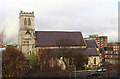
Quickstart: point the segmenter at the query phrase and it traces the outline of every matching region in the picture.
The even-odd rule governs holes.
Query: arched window
[[[96,64],[96,58],[94,58],[94,64]]]
[[[31,56],[31,52],[30,50],[30,54]]]
[[[28,20],[28,25],[31,25],[31,21],[29,17]]]
[[[25,27],[27,25],[27,21],[25,17],[24,22]]]
[[[40,53],[40,48],[39,51]]]

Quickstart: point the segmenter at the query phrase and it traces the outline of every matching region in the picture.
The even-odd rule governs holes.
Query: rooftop
[[[36,46],[56,46],[60,45],[75,46],[85,46],[86,45],[81,32],[72,32],[66,31],[68,32],[64,31],[37,31],[35,32],[36,40]]]

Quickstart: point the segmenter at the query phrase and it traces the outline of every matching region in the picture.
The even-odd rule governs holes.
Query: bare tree
[[[0,32],[0,38],[1,44],[2,46],[10,43],[14,40],[13,39],[9,39],[8,41],[7,36],[7,32],[6,27],[3,27]]]
[[[55,71],[59,71],[60,70],[60,66],[56,63],[58,63],[57,58],[57,56],[55,52],[54,54],[54,50],[51,54],[50,50],[45,47],[41,47],[43,48],[39,49],[38,56],[38,61],[40,68],[40,70],[44,72]]]
[[[24,55],[21,51],[18,50],[13,47],[7,47],[9,48],[5,48],[7,49],[3,51],[2,54],[2,71],[3,75],[2,73],[3,77],[8,77],[15,76],[19,75],[19,69],[20,71],[22,67],[24,63],[24,62],[26,59]]]
[[[104,65],[108,72],[108,77],[109,79],[109,74],[112,69],[112,65],[113,66],[111,63],[107,62],[105,62]]]
[[[60,48],[56,49],[52,49],[54,50],[49,49],[46,47],[45,46],[40,48],[38,54],[38,61],[40,68],[41,71],[53,71],[60,70],[60,66],[58,65],[58,61],[61,57],[63,58],[63,62],[64,62],[66,66],[74,66],[78,68],[79,68],[79,67],[84,65],[84,63],[86,63],[87,58],[83,52],[84,50],[76,48],[71,48],[73,47],[71,46],[76,44],[76,42],[71,40],[65,39],[67,40],[61,39],[60,40],[56,40],[56,45]]]
[[[76,41],[71,40],[67,39],[61,39],[56,41],[57,46],[59,46],[59,51],[60,51],[62,55],[61,55],[63,58],[64,63],[65,61],[66,66],[74,66],[78,68],[81,66],[83,66],[87,61],[87,57],[84,53],[83,54],[84,50],[80,48],[71,48],[75,46],[73,45],[76,45]]]

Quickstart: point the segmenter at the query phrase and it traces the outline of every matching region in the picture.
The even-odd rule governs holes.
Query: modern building
[[[119,49],[120,45],[120,42],[110,42],[112,43],[108,43],[106,47],[113,47],[113,51],[119,51],[120,47]]]
[[[119,56],[119,48],[120,50],[119,46],[120,48],[120,43],[118,42],[110,42],[112,43],[108,43],[106,47],[104,47],[105,53],[105,62],[108,62],[114,65],[117,65]]]
[[[119,57],[119,51],[117,51],[115,50],[114,52],[113,47],[104,47],[105,53],[105,63],[110,63],[114,68],[117,67],[118,63],[119,59],[118,61]]]
[[[94,39],[96,42],[98,46],[100,54],[101,57],[103,62],[105,61],[103,60],[105,55],[104,52],[104,47],[108,46],[107,45],[107,36],[100,36],[97,34],[93,34],[95,35],[89,35],[89,39]]]
[[[105,49],[103,48],[107,46],[107,36],[98,36],[98,34],[93,34],[95,35],[89,35],[89,39],[94,39],[97,43],[99,49],[102,50]],[[101,51],[101,52],[102,52],[103,51]]]

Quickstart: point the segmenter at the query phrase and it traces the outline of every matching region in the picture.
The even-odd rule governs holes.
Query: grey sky
[[[96,34],[96,33],[100,35],[106,35],[108,36],[108,40],[109,42],[118,40],[118,1],[120,0],[0,0],[0,28],[1,28],[0,30],[4,27],[6,37],[5,39],[9,42],[17,43],[17,37],[19,26],[19,14],[20,10],[29,12],[34,11],[35,13],[35,29],[38,30],[50,30],[55,31],[53,30],[57,30],[75,31],[81,31],[84,36],[85,37],[86,37],[91,34]]]

